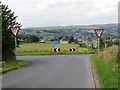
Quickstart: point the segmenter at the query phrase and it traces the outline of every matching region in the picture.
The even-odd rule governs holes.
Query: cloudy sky
[[[118,21],[118,1],[120,0],[2,0],[2,4],[4,4],[8,5],[11,10],[18,16],[17,20],[22,24],[22,27],[34,27],[53,26],[70,25],[81,25],[96,24],[113,23],[117,23]]]

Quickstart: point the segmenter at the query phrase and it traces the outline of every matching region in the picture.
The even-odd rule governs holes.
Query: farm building
[[[61,39],[60,43],[64,44],[68,44],[70,42],[66,41],[62,41]]]

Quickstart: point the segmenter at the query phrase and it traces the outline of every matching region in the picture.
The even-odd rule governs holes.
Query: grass
[[[25,52],[29,51],[38,52],[46,51],[50,51],[52,47],[52,43],[23,43],[22,46],[21,44],[19,48],[17,48],[17,52]],[[69,51],[70,48],[78,48],[78,50],[79,52],[84,51],[82,52],[89,50],[86,48],[80,48],[78,44],[61,44],[59,45],[54,47],[61,48],[62,51]]]
[[[87,52],[89,51],[85,52],[29,52],[17,53],[18,56],[31,55],[65,55],[78,54],[91,54],[95,53],[91,51]]]
[[[117,52],[119,52],[115,49],[117,49],[117,46],[113,46],[101,52],[100,55],[95,55],[91,56],[91,60],[93,64],[94,69],[95,68],[100,84],[101,88],[118,88],[118,81],[119,83],[118,76],[118,70],[117,65],[118,67],[117,62]]]
[[[97,57],[103,58],[105,63],[108,64],[109,64],[109,67],[110,65],[113,69],[117,70],[118,68],[118,60],[119,62],[118,53],[118,48],[119,50],[118,46],[114,46],[116,45],[112,46],[108,48],[101,52],[99,56]]]
[[[17,55],[54,55],[69,54],[94,54],[95,52],[87,48],[78,47],[80,46],[77,44],[61,44],[57,46],[54,46],[61,49],[61,51],[59,52],[51,52],[52,44],[52,42],[47,42],[45,43],[23,43],[23,44],[18,47],[20,48],[17,48]],[[78,52],[70,52],[69,49],[72,48],[78,48]]]
[[[4,68],[0,68],[0,72],[5,73],[5,72],[13,70],[19,68],[28,64],[30,63],[27,61],[19,60],[18,59],[16,64],[16,60],[9,60],[5,62],[5,67]]]

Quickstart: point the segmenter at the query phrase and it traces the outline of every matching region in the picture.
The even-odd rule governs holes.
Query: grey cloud
[[[24,27],[31,26],[37,26],[41,25],[45,26],[50,25],[62,25],[67,24],[65,25],[74,24],[83,24],[108,23],[116,22],[117,20],[117,3],[111,3],[111,2],[104,0],[97,0],[99,1],[93,0],[73,0],[50,0],[52,1],[46,0],[36,0],[38,1],[30,0],[13,0],[13,2],[10,1],[12,0],[4,0],[5,3],[9,5],[11,9],[15,12],[15,14],[19,16],[18,19],[18,21],[22,23]],[[108,3],[103,3],[103,1],[107,2]],[[117,0],[115,1],[117,2]]]

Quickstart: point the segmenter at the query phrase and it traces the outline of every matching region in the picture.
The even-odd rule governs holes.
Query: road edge
[[[93,79],[95,89],[98,88],[100,88],[100,83],[97,77],[97,74],[93,65],[93,62],[92,62],[90,58],[90,65],[90,66]],[[91,57],[90,55],[89,59],[90,57]]]

